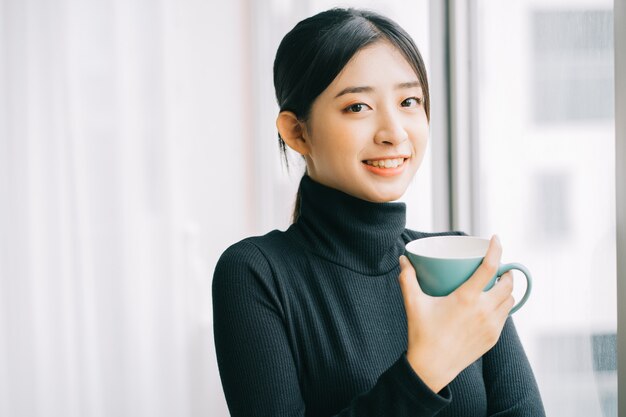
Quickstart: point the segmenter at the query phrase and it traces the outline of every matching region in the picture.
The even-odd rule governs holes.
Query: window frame
[[[477,80],[476,64],[472,60],[474,56],[476,38],[475,31],[476,13],[475,0],[445,0],[432,2],[430,14],[431,64],[431,97],[435,98],[431,107],[432,116],[431,120],[433,167],[433,202],[434,224],[442,230],[462,230],[469,234],[473,234],[479,229],[478,206],[479,182],[475,180],[478,176],[479,159],[478,144],[474,139],[477,135],[478,126],[475,111],[477,104],[476,95],[473,90]]]
[[[617,319],[618,327],[617,331],[618,397],[618,415],[626,415],[626,384],[620,384],[620,380],[626,382],[626,302],[624,298],[626,291],[626,255],[626,227],[626,1],[614,0],[614,21],[615,105],[616,187],[616,220],[617,228],[616,232],[617,270]]]

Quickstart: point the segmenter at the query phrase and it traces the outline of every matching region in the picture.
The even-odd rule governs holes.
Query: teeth
[[[374,167],[389,168],[395,168],[402,164],[404,160],[403,158],[398,158],[396,159],[378,160],[374,161],[368,160],[365,162],[369,165],[376,166]]]

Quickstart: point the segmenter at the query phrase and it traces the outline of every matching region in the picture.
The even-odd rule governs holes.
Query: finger
[[[413,304],[423,293],[417,281],[415,270],[406,256],[403,255],[399,258],[401,270],[399,277],[399,281],[404,301],[405,306],[408,310]]]
[[[513,275],[511,270],[507,271],[497,278],[494,284],[494,287],[498,285],[498,284],[502,282],[507,282],[509,286],[510,284],[512,287],[513,283]]]
[[[496,314],[500,317],[501,317],[505,319],[507,318],[511,310],[514,306],[515,305],[515,301],[514,296],[510,295],[504,299],[500,304],[496,310]]]
[[[514,287],[514,277],[513,272],[514,271],[510,270],[506,272],[501,276],[497,279],[496,284],[503,280],[510,281],[511,289],[515,288]]]
[[[502,249],[497,235],[493,235],[490,241],[486,254],[478,268],[470,278],[460,287],[465,291],[477,293],[481,293],[497,272],[500,262],[502,251]]]
[[[486,292],[486,296],[491,299],[495,308],[499,306],[504,300],[512,294],[513,288],[513,279],[511,271],[508,271],[500,277],[500,278],[491,289]]]

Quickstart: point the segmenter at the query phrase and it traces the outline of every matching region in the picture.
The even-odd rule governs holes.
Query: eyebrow
[[[354,87],[348,87],[339,92],[335,97],[336,98],[346,94],[353,93],[367,92],[371,92],[375,91],[375,88],[368,86],[358,86]],[[420,81],[412,81],[410,82],[406,82],[395,85],[395,89],[404,89],[416,87],[421,87]]]

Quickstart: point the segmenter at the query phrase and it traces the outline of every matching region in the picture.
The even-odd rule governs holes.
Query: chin
[[[367,194],[366,200],[373,202],[379,203],[388,202],[394,201],[400,199],[404,194],[406,190],[406,187],[393,187],[396,189],[382,190],[375,190]]]

